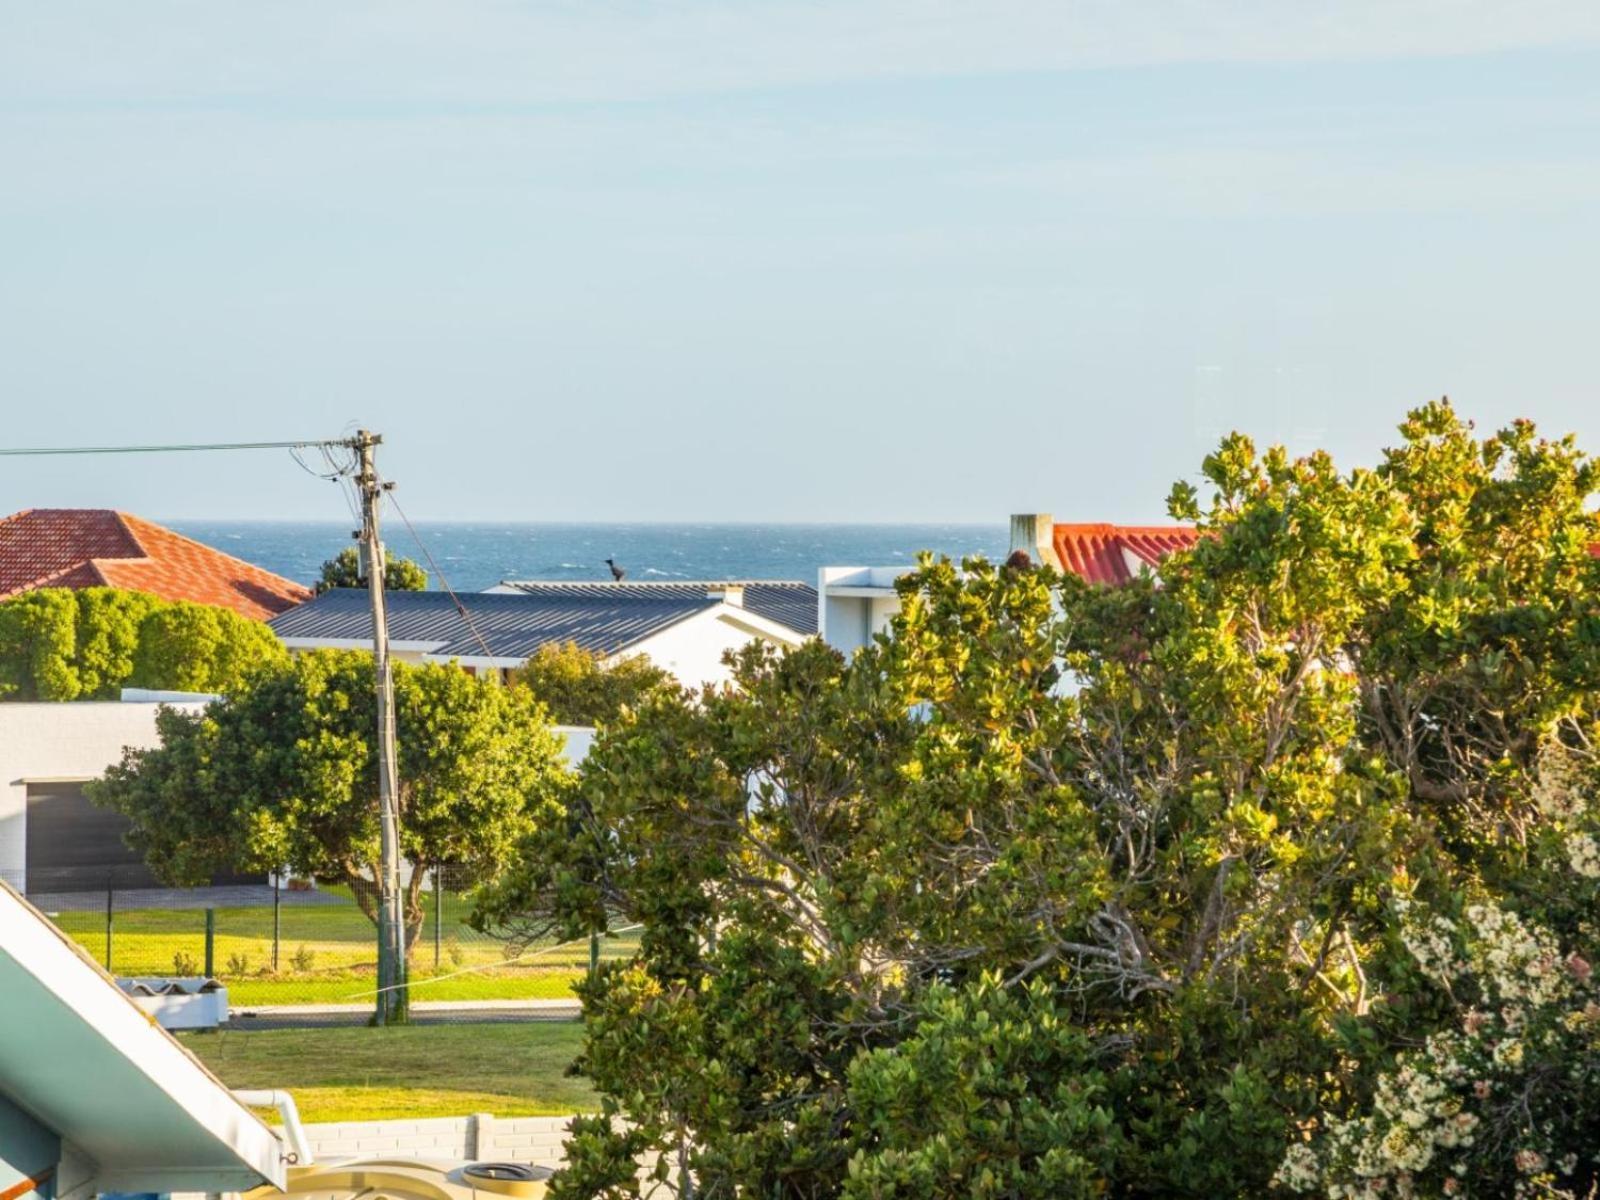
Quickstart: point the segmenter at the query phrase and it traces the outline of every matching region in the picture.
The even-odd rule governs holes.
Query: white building
[[[147,748],[157,744],[156,715],[160,705],[153,702],[0,703],[0,879],[23,892],[99,890],[111,883],[118,887],[156,886],[145,867],[121,841],[128,823],[120,815],[95,807],[84,797],[83,786],[121,759],[125,747]],[[172,706],[195,711],[205,702],[192,700]]]
[[[484,593],[394,592],[386,596],[391,649],[401,661],[450,662],[497,679],[527,661],[542,645],[572,642],[607,659],[641,654],[691,688],[726,682],[730,676],[722,655],[756,640],[794,647],[815,633],[816,598],[810,585],[789,582],[631,583],[578,583],[543,581],[507,581]],[[271,626],[288,649],[371,649],[371,614],[365,590],[335,589],[273,619]]]
[[[128,690],[122,702],[29,702],[0,704],[0,880],[26,894],[131,889],[161,885],[122,840],[129,823],[121,815],[92,805],[84,795],[84,785],[121,760],[125,748],[150,748],[159,744],[155,719],[162,702],[185,711],[198,711],[211,698],[185,693],[139,693]],[[576,766],[587,753],[595,733],[590,727],[556,726],[569,764]],[[219,877],[217,883],[265,883],[267,876]]]
[[[835,567],[820,568],[818,584],[818,634],[830,645],[847,654],[870,643],[875,636],[886,631],[892,618],[900,611],[900,601],[894,585],[899,577],[907,572],[907,567]]]
[[[1124,583],[1146,572],[1156,572],[1165,555],[1194,544],[1196,531],[1186,525],[1122,526],[1103,523],[1055,523],[1047,512],[1011,516],[1009,553],[1025,552],[1032,563],[1052,566],[1098,584]],[[873,637],[886,631],[901,607],[894,583],[910,569],[903,567],[825,567],[818,573],[818,633],[829,644],[846,653],[870,643]]]

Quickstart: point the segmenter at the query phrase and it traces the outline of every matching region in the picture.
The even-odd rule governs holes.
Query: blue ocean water
[[[969,554],[1004,557],[1009,532],[1002,526],[955,524],[535,524],[448,523],[417,523],[417,534],[454,590],[478,591],[506,579],[609,580],[605,558],[615,558],[631,580],[790,579],[815,584],[819,567],[827,565],[872,566],[911,565],[918,551],[929,550],[958,559]],[[163,522],[183,534],[286,577],[310,584],[316,579],[321,563],[351,543],[348,523],[207,521],[179,520]],[[384,527],[390,551],[430,565],[404,525],[393,520]]]

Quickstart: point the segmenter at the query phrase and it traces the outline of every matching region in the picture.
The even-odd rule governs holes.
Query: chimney
[[[1010,519],[1010,541],[1009,552],[1020,550],[1026,551],[1035,565],[1061,566],[1054,550],[1053,533],[1054,523],[1051,513],[1034,513],[1030,514],[1013,514]]]
[[[729,606],[744,608],[744,584],[730,583],[715,586],[708,591],[708,595],[719,598]]]

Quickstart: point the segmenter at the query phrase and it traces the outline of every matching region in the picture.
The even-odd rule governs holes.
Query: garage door
[[[82,783],[28,784],[27,789],[26,857],[26,881],[28,893],[89,891],[103,890],[109,885],[120,889],[160,886],[142,862],[122,841],[129,824],[123,815],[92,805],[84,795]]]

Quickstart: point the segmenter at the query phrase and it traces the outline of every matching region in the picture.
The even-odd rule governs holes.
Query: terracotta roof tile
[[[45,586],[70,587],[108,586],[145,592],[170,600],[183,600],[227,607],[249,618],[263,620],[296,605],[312,594],[301,585],[134,516],[111,510],[85,509],[27,509],[0,520],[0,598]]]
[[[1121,526],[1109,524],[1055,524],[1052,533],[1053,546],[1062,569],[1072,571],[1091,583],[1119,583],[1131,581],[1140,570],[1147,567],[1154,570],[1169,553],[1192,546],[1199,536],[1193,527],[1184,525],[1145,526]]]

